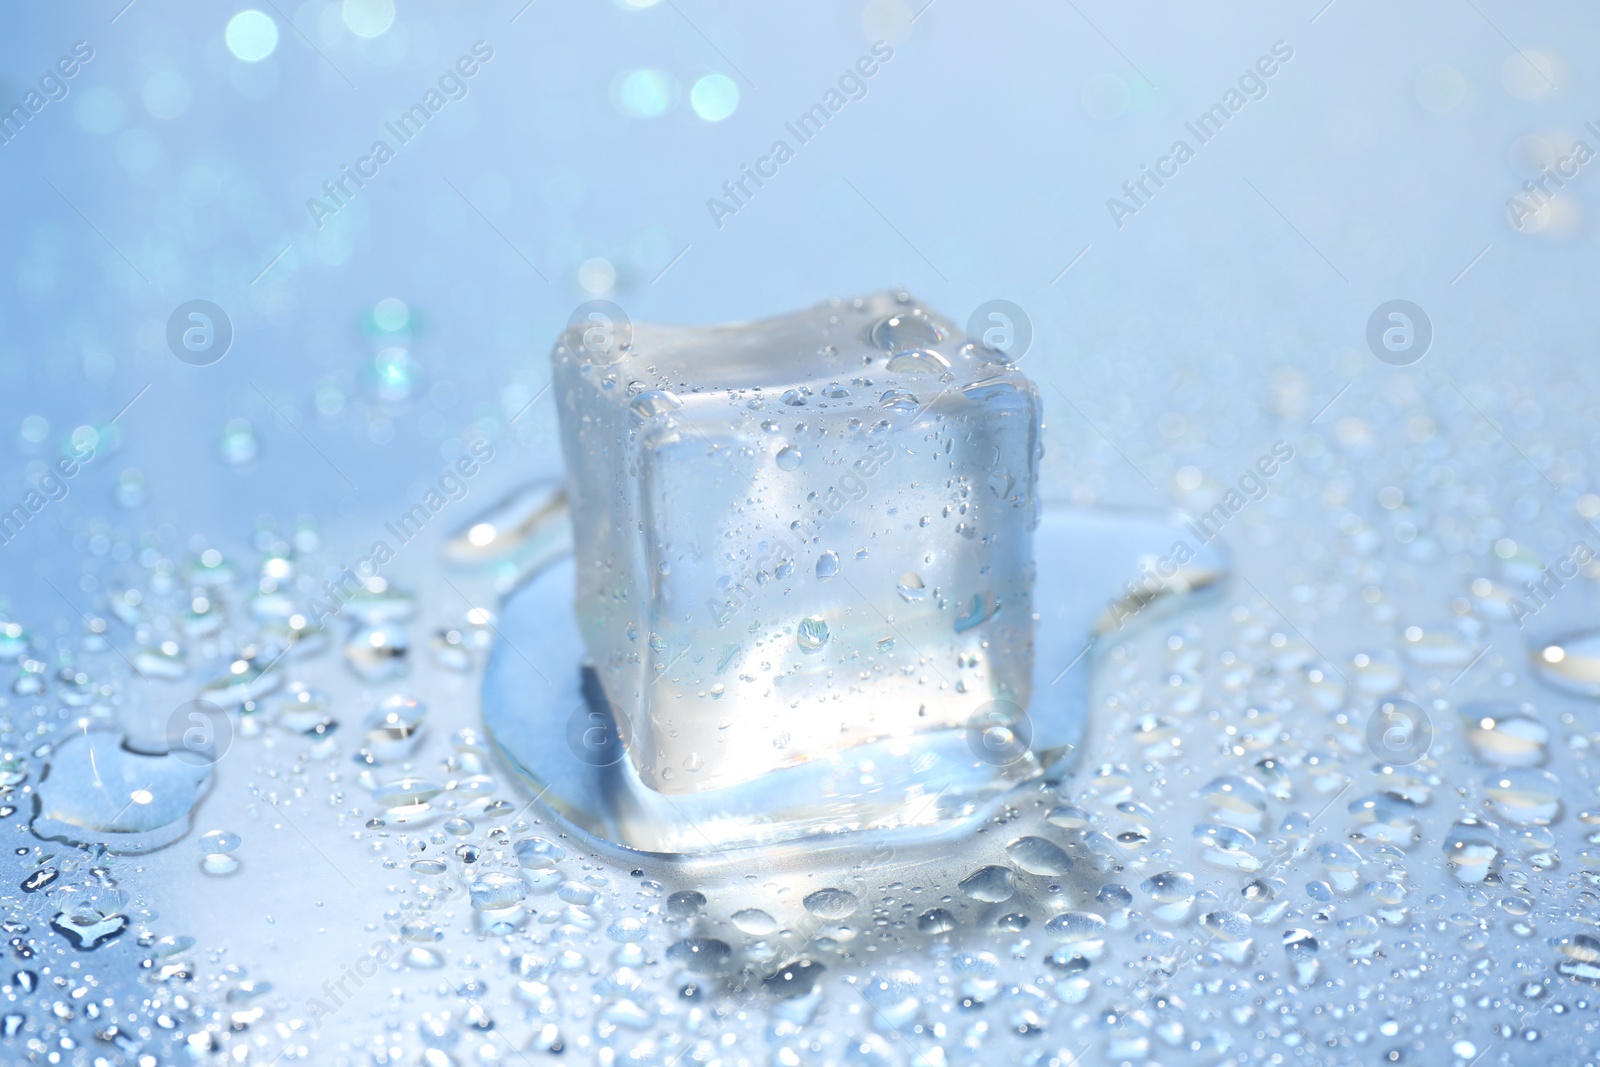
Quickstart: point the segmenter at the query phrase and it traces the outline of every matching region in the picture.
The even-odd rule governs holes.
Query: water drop
[[[1463,704],[1461,714],[1467,742],[1476,756],[1483,762],[1509,768],[1533,767],[1542,764],[1548,759],[1549,730],[1522,708],[1503,702]]]
[[[960,890],[971,899],[986,903],[999,903],[1008,900],[1014,895],[1013,872],[1007,867],[996,865],[989,865],[977,869],[959,883]]]
[[[881,350],[893,353],[913,349],[926,348],[937,344],[944,339],[944,331],[920,309],[913,310],[887,317],[873,326],[870,332],[871,342]]]
[[[808,652],[820,650],[829,639],[829,628],[825,619],[819,615],[811,615],[801,621],[796,630],[797,641],[801,648]]]
[[[807,911],[823,919],[831,921],[840,921],[855,913],[859,906],[859,900],[854,894],[846,890],[831,887],[815,891],[804,898],[803,905]]]
[[[87,731],[67,736],[47,759],[46,772],[38,787],[38,811],[31,828],[39,838],[68,841],[81,845],[102,845],[114,852],[133,853],[155,850],[181,838],[189,829],[192,810],[211,782],[210,765],[190,762],[171,754],[147,754],[130,749],[117,733]]]
[[[671,392],[663,390],[650,390],[640,394],[631,401],[628,407],[630,421],[635,428],[640,427],[653,418],[669,415],[683,406],[682,401]]]
[[[1028,873],[1043,876],[1060,876],[1066,874],[1072,866],[1072,860],[1064,850],[1048,840],[1035,836],[1024,836],[1013,841],[1006,846],[1006,852],[1016,866]]]
[[[920,402],[916,395],[906,391],[897,389],[891,389],[884,392],[880,398],[880,407],[901,415],[909,415],[914,414],[919,410]]]
[[[887,362],[885,369],[890,373],[901,374],[938,376],[948,372],[950,366],[947,360],[935,351],[923,349],[913,349],[891,356]]]

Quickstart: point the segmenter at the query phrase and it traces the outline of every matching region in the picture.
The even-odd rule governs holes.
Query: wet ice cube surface
[[[1041,426],[1038,394],[1023,373],[906,294],[886,293],[753,323],[703,328],[635,326],[629,343],[569,331],[552,352],[577,556],[576,610],[588,652],[623,725],[633,766],[645,786],[668,794],[717,789],[870,741],[960,729],[993,702],[1026,707],[1032,667],[1032,539]]]

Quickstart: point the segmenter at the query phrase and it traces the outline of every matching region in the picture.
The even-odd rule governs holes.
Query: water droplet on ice
[[[998,603],[992,592],[985,591],[973,594],[966,611],[953,622],[956,633],[963,633],[981,625],[993,617],[998,609]]]
[[[920,402],[914,394],[899,389],[891,389],[884,392],[880,398],[880,407],[902,415],[908,415],[916,413],[920,406]]]
[[[796,630],[797,641],[801,648],[807,651],[820,650],[829,639],[829,628],[825,619],[819,615],[811,615],[801,621]]]
[[[663,390],[650,390],[640,394],[629,403],[630,422],[637,428],[653,418],[668,415],[682,407],[682,401],[671,392]]]
[[[888,372],[896,374],[928,375],[938,377],[949,370],[949,363],[942,355],[930,350],[916,349],[899,353],[890,357],[885,368]]]
[[[890,316],[873,326],[870,333],[871,342],[882,351],[895,352],[934,346],[944,339],[943,331],[918,308],[911,311]]]

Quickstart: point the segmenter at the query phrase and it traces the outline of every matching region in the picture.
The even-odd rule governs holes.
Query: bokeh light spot
[[[1091,77],[1085,84],[1081,94],[1082,107],[1091,118],[1102,121],[1110,121],[1128,111],[1131,95],[1127,81],[1113,73],[1103,73]]]
[[[698,79],[691,89],[690,102],[695,114],[704,121],[719,122],[733,114],[739,104],[740,96],[737,86],[732,79],[722,74],[711,74]]]
[[[410,318],[409,308],[405,302],[397,298],[390,297],[379,300],[373,309],[373,321],[379,329],[389,332],[398,332],[406,327]]]
[[[394,24],[396,14],[393,0],[343,0],[341,15],[346,26],[357,36],[370,38],[382,35]]]
[[[639,118],[652,118],[662,115],[671,107],[675,93],[675,85],[671,75],[663,71],[651,69],[644,69],[629,72],[617,82],[614,95],[617,108],[624,114]]]
[[[174,119],[187,110],[192,98],[192,94],[186,79],[174,68],[162,68],[150,76],[143,86],[142,99],[147,111],[156,118],[164,120]]]
[[[601,257],[593,257],[583,262],[578,269],[578,280],[581,287],[589,293],[598,295],[608,292],[614,287],[616,280],[616,269],[610,261]]]
[[[1454,109],[1465,99],[1467,88],[1467,81],[1462,72],[1449,64],[1437,63],[1424,68],[1418,76],[1415,86],[1415,93],[1419,103],[1429,111],[1441,113]]]
[[[279,32],[275,22],[270,16],[258,10],[247,9],[233,16],[226,25],[225,40],[228,49],[236,58],[248,62],[257,62],[268,57],[275,51],[279,38]]]

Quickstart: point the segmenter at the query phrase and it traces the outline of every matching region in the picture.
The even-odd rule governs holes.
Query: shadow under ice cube
[[[1015,367],[903,294],[880,294],[760,322],[703,328],[635,326],[625,341],[571,329],[551,353],[574,529],[577,615],[585,646],[623,738],[626,757],[617,764],[619,804],[636,818],[676,821],[678,832],[647,835],[694,850],[726,841],[772,839],[833,830],[934,822],[949,799],[991,793],[1039,771],[1031,751],[994,759],[972,736],[987,738],[1028,706],[1033,670],[1033,539],[1041,428],[1038,392]]]

